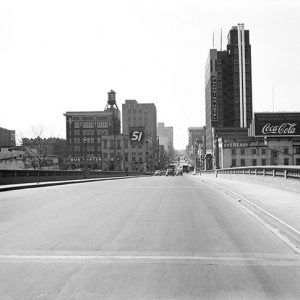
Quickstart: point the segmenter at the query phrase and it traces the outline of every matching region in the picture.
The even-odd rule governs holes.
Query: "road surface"
[[[87,183],[12,191],[0,193],[0,295],[0,299],[300,299],[300,258],[282,241],[221,190],[192,176],[186,175],[177,177],[167,177],[163,176]]]

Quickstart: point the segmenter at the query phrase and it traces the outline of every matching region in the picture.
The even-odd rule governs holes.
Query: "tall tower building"
[[[232,132],[243,132],[249,127],[252,117],[252,83],[251,60],[251,48],[249,36],[249,30],[244,30],[244,24],[238,24],[229,31],[228,36],[227,49],[223,51],[219,51],[216,49],[210,49],[206,65],[205,74],[206,121],[206,146],[208,153],[212,153],[214,136],[218,132],[218,128],[223,128],[222,133],[227,128],[231,128]]]
[[[173,143],[173,127],[171,126],[165,126],[165,124],[163,123],[158,123],[157,128],[157,135],[159,139],[159,144],[164,146],[164,149],[167,151],[173,151],[174,146]]]
[[[122,104],[122,130],[124,135],[128,135],[132,129],[137,128],[142,128],[145,132],[147,142],[151,144],[152,154],[152,158],[153,160],[157,159],[157,116],[156,107],[154,103],[139,103],[135,100],[125,100],[125,104]]]

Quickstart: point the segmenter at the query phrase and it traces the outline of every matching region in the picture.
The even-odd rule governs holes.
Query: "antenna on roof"
[[[273,113],[274,111],[274,87],[272,84],[272,101]]]
[[[222,52],[222,27],[221,29],[221,34],[220,45],[220,49]]]

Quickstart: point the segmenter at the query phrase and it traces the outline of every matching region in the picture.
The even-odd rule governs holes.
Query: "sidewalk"
[[[299,232],[300,232],[300,182],[288,182],[284,179],[275,180],[271,178],[268,183],[258,178],[255,181],[251,179],[243,177],[245,175],[235,175],[231,176],[225,175],[218,175],[218,178],[213,174],[203,174],[194,178],[206,182],[211,182],[225,187],[235,192],[284,222],[291,226]],[[299,186],[299,192],[295,186],[297,187],[297,183]],[[287,185],[291,184],[291,190]]]

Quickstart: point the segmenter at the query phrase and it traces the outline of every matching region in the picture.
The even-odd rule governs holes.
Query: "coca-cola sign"
[[[255,127],[255,136],[300,136],[300,113],[255,113],[254,117],[255,123],[254,121]]]

